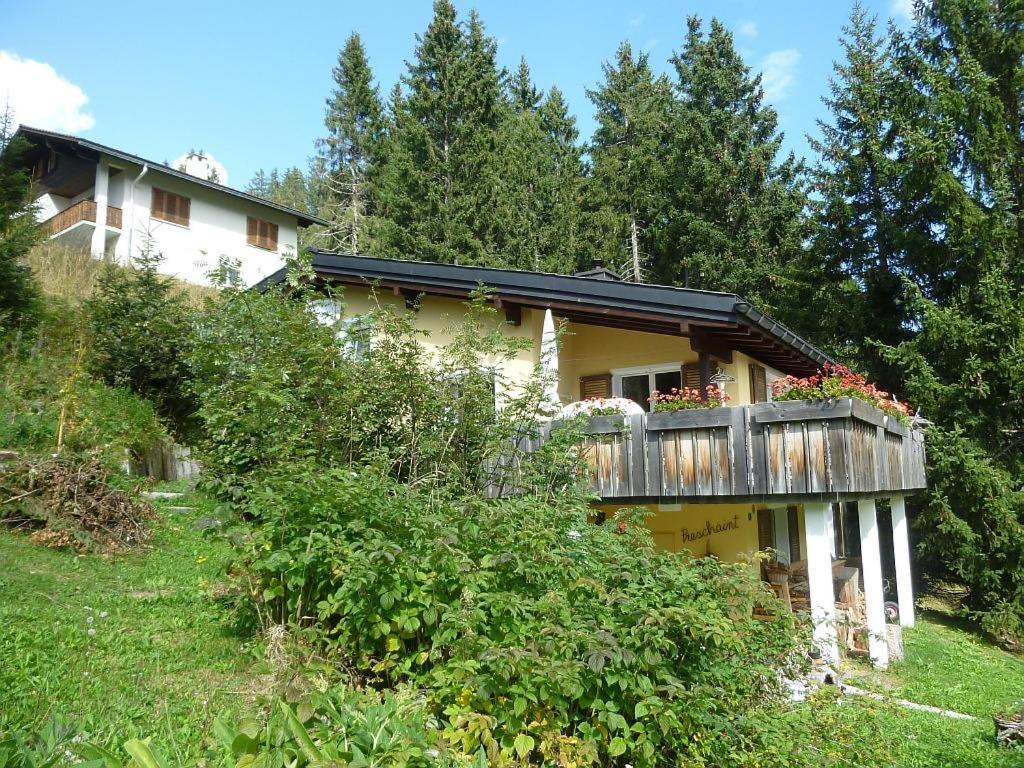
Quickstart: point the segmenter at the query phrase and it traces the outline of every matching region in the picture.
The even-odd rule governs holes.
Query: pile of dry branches
[[[1008,713],[1000,715],[996,715],[994,719],[996,730],[996,740],[997,744],[1009,745],[1014,744],[1024,744],[1024,706],[1021,710],[1015,713]]]
[[[95,459],[56,458],[39,461],[23,459],[0,466],[0,522],[11,528],[32,531],[33,540],[45,545],[112,554],[143,545],[151,535],[148,522],[153,514],[151,507],[132,494],[110,486],[109,472]]]

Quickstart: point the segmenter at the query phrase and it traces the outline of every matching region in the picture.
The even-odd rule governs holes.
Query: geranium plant
[[[653,412],[661,412],[718,407],[724,405],[730,400],[730,396],[714,385],[709,385],[703,396],[699,389],[686,387],[680,388],[673,388],[665,393],[654,391],[649,399],[653,406]]]
[[[802,378],[787,376],[772,382],[773,399],[777,401],[790,400],[816,400],[849,397],[860,399],[873,405],[905,425],[910,422],[911,408],[907,403],[900,401],[890,394],[867,381],[865,377],[851,371],[845,366],[826,363],[815,375]]]

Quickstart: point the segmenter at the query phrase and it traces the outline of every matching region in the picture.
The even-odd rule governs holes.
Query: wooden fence
[[[581,448],[588,463],[590,487],[605,500],[641,500],[672,499],[738,501],[786,497],[850,499],[875,494],[912,492],[926,487],[923,431],[908,428],[862,400],[844,398],[831,401],[793,401],[637,415],[591,417],[584,422],[585,437]],[[559,421],[543,425],[536,437],[520,444],[521,450],[533,450],[547,440]]]

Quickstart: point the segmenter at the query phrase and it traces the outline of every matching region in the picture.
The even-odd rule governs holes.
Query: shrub
[[[310,461],[326,467],[374,465],[393,478],[420,485],[480,490],[488,486],[559,487],[570,481],[576,464],[558,457],[553,448],[509,462],[518,440],[535,432],[544,393],[538,379],[527,383],[496,407],[495,392],[508,389],[499,364],[515,355],[522,344],[502,334],[496,312],[479,300],[468,302],[466,318],[451,329],[452,344],[441,350],[430,350],[408,316],[380,308],[363,319],[358,353],[353,348],[351,332],[318,321],[313,302],[322,298],[299,287],[258,294],[229,289],[202,314],[190,359],[202,433],[200,448],[209,483],[225,498],[241,498],[250,478],[294,462]]]
[[[192,334],[192,315],[182,295],[174,290],[170,280],[159,275],[156,270],[161,257],[147,247],[131,269],[107,264],[99,277],[94,295],[85,302],[91,346],[87,362],[90,373],[109,385],[123,388],[152,402],[159,413],[180,433],[187,433],[195,406],[190,394],[187,356]]]
[[[365,683],[384,688],[405,681],[425,690],[449,744],[470,755],[483,750],[491,761],[538,760],[588,763],[613,759],[643,766],[688,759],[716,760],[736,716],[778,695],[780,670],[788,668],[799,638],[788,612],[768,622],[753,619],[754,604],[776,605],[749,567],[654,550],[643,521],[623,513],[612,524],[589,524],[589,505],[568,495],[556,503],[531,496],[499,501],[425,493],[374,472],[296,465],[262,481],[243,510],[254,522],[235,573],[267,620],[317,624],[328,648],[347,659]]]

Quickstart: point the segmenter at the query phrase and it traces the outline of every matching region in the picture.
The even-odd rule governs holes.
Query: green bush
[[[348,660],[363,682],[385,688],[404,681],[423,688],[443,724],[444,737],[462,753],[485,752],[489,760],[606,761],[651,765],[683,760],[717,761],[737,717],[778,694],[780,670],[788,669],[801,639],[788,612],[768,622],[753,618],[755,604],[777,606],[748,566],[655,551],[643,522],[628,516],[602,526],[588,523],[589,506],[569,496],[558,503],[530,496],[498,502],[425,493],[374,473],[296,465],[258,484],[244,510],[255,521],[236,571],[267,621],[318,625],[328,648]]]
[[[107,264],[100,276],[94,293],[85,303],[90,341],[87,363],[90,373],[108,385],[126,389],[136,396],[147,399],[179,434],[187,434],[195,406],[190,394],[187,355],[192,336],[192,314],[183,295],[175,290],[170,279],[160,276],[156,270],[161,258],[147,247],[131,269]]]
[[[201,315],[190,361],[202,435],[199,446],[208,485],[225,498],[240,499],[250,478],[295,462],[310,461],[325,466],[376,466],[396,480],[434,487],[477,490],[502,483],[553,490],[573,481],[576,464],[553,449],[511,463],[499,461],[515,451],[516,439],[534,434],[543,393],[538,381],[531,382],[496,409],[494,389],[506,389],[499,364],[517,354],[523,344],[500,332],[496,311],[480,300],[468,302],[466,318],[452,329],[452,344],[436,353],[423,344],[425,334],[415,329],[409,314],[381,309],[362,319],[369,348],[353,355],[345,330],[319,322],[310,303],[322,297],[295,287],[258,294],[229,289]]]

